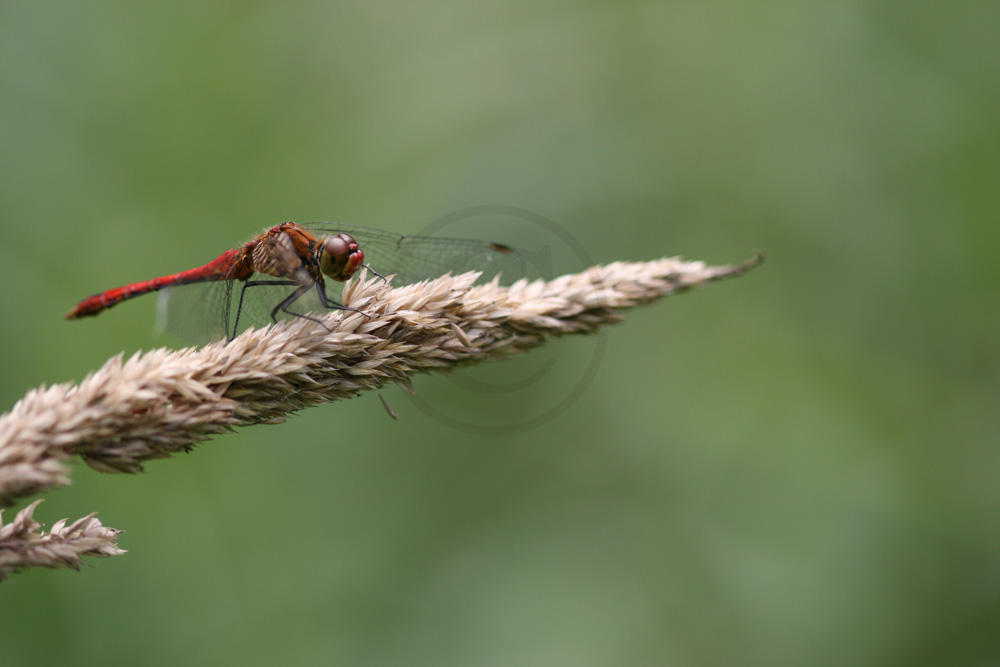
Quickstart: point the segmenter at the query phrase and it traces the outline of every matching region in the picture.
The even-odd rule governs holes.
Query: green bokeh
[[[575,403],[536,428],[512,435],[474,435],[434,420],[394,387],[384,393],[402,418],[390,421],[374,395],[307,411],[286,423],[229,434],[138,476],[106,476],[76,465],[71,487],[50,494],[35,515],[44,524],[97,511],[131,552],[81,572],[31,571],[0,587],[0,664],[453,665],[982,665],[1000,656],[1000,423],[998,419],[1000,94],[999,3],[775,2],[474,2],[427,3],[219,2],[211,3],[7,2],[0,5],[1,410],[39,384],[78,380],[112,356],[165,344],[150,332],[156,299],[138,300],[91,321],[64,322],[62,314],[90,292],[200,264],[262,228],[287,220],[333,220],[412,233],[464,207],[499,204],[532,210],[563,227],[599,262],[676,255],[726,264],[765,249],[769,263],[744,278],[635,311],[609,333],[596,377]],[[531,416],[563,395],[597,350],[594,340],[566,338],[504,368],[475,370],[470,377],[489,382],[553,363],[558,371],[515,396],[484,399],[437,375],[417,378],[419,398],[479,424]],[[511,230],[515,243],[530,245],[530,230]]]

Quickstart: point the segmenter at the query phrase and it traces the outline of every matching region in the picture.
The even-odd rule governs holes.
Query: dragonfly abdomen
[[[187,284],[222,280],[245,279],[251,274],[251,270],[246,270],[246,276],[241,276],[241,270],[246,264],[242,248],[228,251],[208,264],[179,273],[130,284],[93,295],[80,302],[66,315],[66,319],[76,319],[95,315],[125,300],[170,287]]]

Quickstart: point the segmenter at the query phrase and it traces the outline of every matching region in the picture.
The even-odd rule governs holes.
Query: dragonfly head
[[[322,273],[334,280],[341,282],[348,280],[361,266],[364,260],[364,254],[355,240],[349,235],[345,233],[340,233],[333,236],[328,237],[322,241],[319,257],[320,268]]]

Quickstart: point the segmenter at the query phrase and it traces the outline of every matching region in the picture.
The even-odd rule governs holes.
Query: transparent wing
[[[212,282],[175,286],[159,293],[158,320],[157,328],[168,330],[184,340],[200,344],[228,338],[227,330],[231,332],[232,328],[228,325],[230,300],[233,286],[233,281],[218,281]]]
[[[487,282],[499,274],[504,285],[521,278],[526,270],[525,258],[502,244],[479,240],[404,235],[352,225],[326,222],[299,223],[299,224],[318,237],[344,232],[355,238],[365,254],[365,264],[383,275],[396,274],[393,284],[398,286],[435,278],[449,272],[453,275],[475,270],[484,273],[478,282]]]
[[[297,289],[296,285],[253,284],[259,282],[277,280],[272,276],[255,272],[248,282],[234,281],[222,281],[179,286],[160,292],[165,301],[165,328],[183,339],[200,344],[233,338],[250,327],[260,328],[273,323],[271,313]],[[288,306],[288,310],[296,314],[324,313],[330,310],[323,306],[314,286]],[[329,289],[329,281],[327,293],[331,300],[340,303],[340,286]],[[294,319],[294,315],[279,309],[274,313],[278,321]]]

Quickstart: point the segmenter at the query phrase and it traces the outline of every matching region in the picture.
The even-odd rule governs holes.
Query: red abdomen
[[[177,285],[223,280],[245,279],[252,271],[247,264],[245,247],[228,251],[208,264],[201,267],[116,288],[89,297],[80,302],[66,315],[66,319],[74,319],[96,315],[124,300]]]

